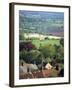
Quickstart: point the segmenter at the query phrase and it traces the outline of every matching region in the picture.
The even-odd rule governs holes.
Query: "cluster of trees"
[[[60,41],[60,45],[51,45],[51,44],[40,47],[40,49],[39,49],[42,53],[44,57],[44,60],[48,62],[52,62],[52,61],[55,56],[55,61],[58,63],[64,63],[64,40],[62,38]]]
[[[26,41],[28,42],[21,42],[19,46],[20,51],[20,55],[19,56],[20,60],[23,60],[27,63],[33,63],[38,64],[36,65],[43,63],[41,62],[49,63],[47,62],[52,62],[52,61],[55,56],[55,61],[58,63],[62,63],[63,65],[64,61],[64,39],[61,39],[60,41],[60,45],[51,45],[47,44],[49,45],[40,46],[40,48],[38,49],[34,46],[36,45],[34,45],[30,42]]]
[[[35,45],[32,44],[31,41],[27,41],[29,42],[26,41],[24,42],[20,42],[19,45],[19,51],[20,51],[24,50],[29,51],[33,49],[36,49]]]

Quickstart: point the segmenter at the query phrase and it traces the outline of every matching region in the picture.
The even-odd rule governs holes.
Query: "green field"
[[[57,40],[53,39],[45,40],[33,39],[32,42],[38,49],[40,46],[49,45],[47,44],[55,45],[53,44],[60,45],[58,38]]]

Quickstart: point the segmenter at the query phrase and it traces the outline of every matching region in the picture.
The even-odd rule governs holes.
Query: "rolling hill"
[[[51,12],[37,11],[28,11],[20,10],[19,13],[19,27],[20,33],[25,33],[23,32],[28,33],[38,33],[48,35],[48,34],[62,37],[64,36],[64,13],[62,12]]]

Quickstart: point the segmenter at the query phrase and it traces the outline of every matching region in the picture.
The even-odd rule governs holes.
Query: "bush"
[[[52,45],[47,45],[40,47],[40,50],[46,59],[48,57],[53,57],[55,54],[55,47]]]
[[[47,57],[45,60],[46,63],[51,63],[52,59],[51,61],[51,58]]]
[[[24,40],[25,39],[23,34],[20,34],[19,36],[19,40]]]
[[[31,40],[39,40],[39,38],[32,37]]]
[[[58,63],[64,63],[64,47],[61,45],[56,46],[58,45],[53,45],[55,46],[56,54],[55,52],[56,60]]]
[[[63,47],[64,45],[64,39],[62,37],[60,40],[60,43]]]
[[[64,47],[60,46],[57,51],[56,56],[56,61],[59,63],[64,63]]]
[[[33,49],[36,49],[35,45],[30,42],[31,41],[27,41],[25,42],[20,42],[19,45],[19,50],[22,51],[20,50],[25,50],[29,51]]]
[[[26,63],[32,63],[35,64],[33,63],[38,64],[42,62],[42,55],[40,51],[36,50],[32,50],[28,51],[24,50],[20,52],[20,59],[24,60]]]
[[[31,54],[31,60],[32,62],[30,63],[40,64],[42,61],[42,55],[40,51],[36,50],[31,50],[29,53],[30,56]]]
[[[49,38],[47,37],[45,37],[45,40],[49,40]]]
[[[25,60],[26,62],[27,57],[27,53],[29,53],[25,50],[23,50],[19,52],[19,59],[21,60]]]

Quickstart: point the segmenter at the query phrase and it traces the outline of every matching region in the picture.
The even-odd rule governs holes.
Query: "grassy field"
[[[59,43],[60,45],[59,40],[54,40],[56,39],[52,40],[54,39],[44,40],[33,39],[32,42],[37,48],[39,48],[41,44],[41,46],[48,44],[47,45],[49,44],[54,45],[54,44],[59,45]]]

